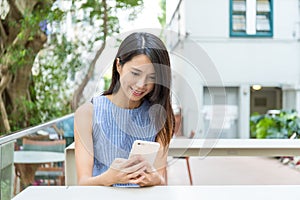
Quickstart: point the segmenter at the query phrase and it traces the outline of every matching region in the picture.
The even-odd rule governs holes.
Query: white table
[[[170,145],[169,152],[168,156],[300,156],[300,139],[289,140],[291,139],[172,139]]]
[[[180,138],[178,139],[172,139],[170,144],[169,149],[168,155],[176,157],[203,156],[256,156],[300,156],[300,139],[289,140],[291,139],[184,139]],[[66,169],[66,185],[77,185],[77,179],[75,161],[75,153],[74,151],[75,147],[74,143],[65,149],[66,157],[66,164],[65,162]]]
[[[20,177],[21,182],[24,187],[33,183],[34,181],[35,173],[41,164],[48,163],[58,162],[62,162],[66,159],[64,153],[55,152],[39,151],[15,151],[14,154],[14,158],[15,172],[18,177]]]
[[[300,186],[296,185],[252,185],[250,186],[245,185],[241,186],[160,186],[141,188],[121,188],[97,186],[32,186],[27,188],[12,199],[13,200],[64,200],[68,199],[75,200],[81,200],[85,199],[94,200],[102,199],[117,200],[121,199],[124,200],[161,200],[159,199],[168,200],[182,200],[184,199],[193,200],[263,200],[267,199],[274,200],[299,199],[300,193]]]

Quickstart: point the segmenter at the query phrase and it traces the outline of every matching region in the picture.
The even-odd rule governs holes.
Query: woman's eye
[[[154,77],[149,77],[147,78],[148,80],[147,79],[148,83],[154,83],[156,78]]]
[[[130,72],[133,74],[131,75],[137,76],[140,74],[135,72],[134,72]]]

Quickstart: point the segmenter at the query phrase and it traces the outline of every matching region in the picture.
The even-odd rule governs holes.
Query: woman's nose
[[[147,86],[147,82],[146,77],[142,77],[139,79],[138,80],[136,84],[136,86],[140,87],[141,88],[145,86],[146,84]]]

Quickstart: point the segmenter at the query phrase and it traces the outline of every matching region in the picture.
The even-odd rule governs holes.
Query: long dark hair
[[[169,145],[171,139],[174,131],[174,116],[171,105],[170,89],[171,83],[171,77],[170,60],[168,52],[163,42],[156,36],[152,34],[144,32],[136,32],[131,34],[124,39],[121,44],[114,60],[112,72],[112,79],[111,84],[108,90],[103,93],[103,95],[107,95],[112,94],[118,91],[120,87],[119,82],[120,77],[117,68],[117,57],[122,67],[125,63],[129,61],[135,56],[143,54],[147,56],[151,61],[154,67],[156,80],[154,88],[145,98],[150,102],[150,105],[159,104],[165,109],[160,109],[156,115],[155,121],[156,127],[162,127],[159,131],[156,137],[157,142],[159,139],[165,147]]]

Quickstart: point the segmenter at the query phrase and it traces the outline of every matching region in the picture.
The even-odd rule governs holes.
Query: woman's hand
[[[141,172],[143,173],[139,174],[139,178],[133,179],[130,182],[130,183],[137,184],[143,187],[144,186],[148,186],[161,185],[165,184],[165,181],[161,174],[151,165],[146,161],[144,159],[143,163],[144,161],[146,165],[146,169]]]
[[[147,162],[144,160],[139,156],[133,156],[133,157],[129,159],[117,158],[114,160],[110,167],[105,173],[109,178],[110,176],[111,184],[111,185],[114,184],[119,183],[124,184],[128,183],[141,182],[145,177],[145,172],[148,166]]]

